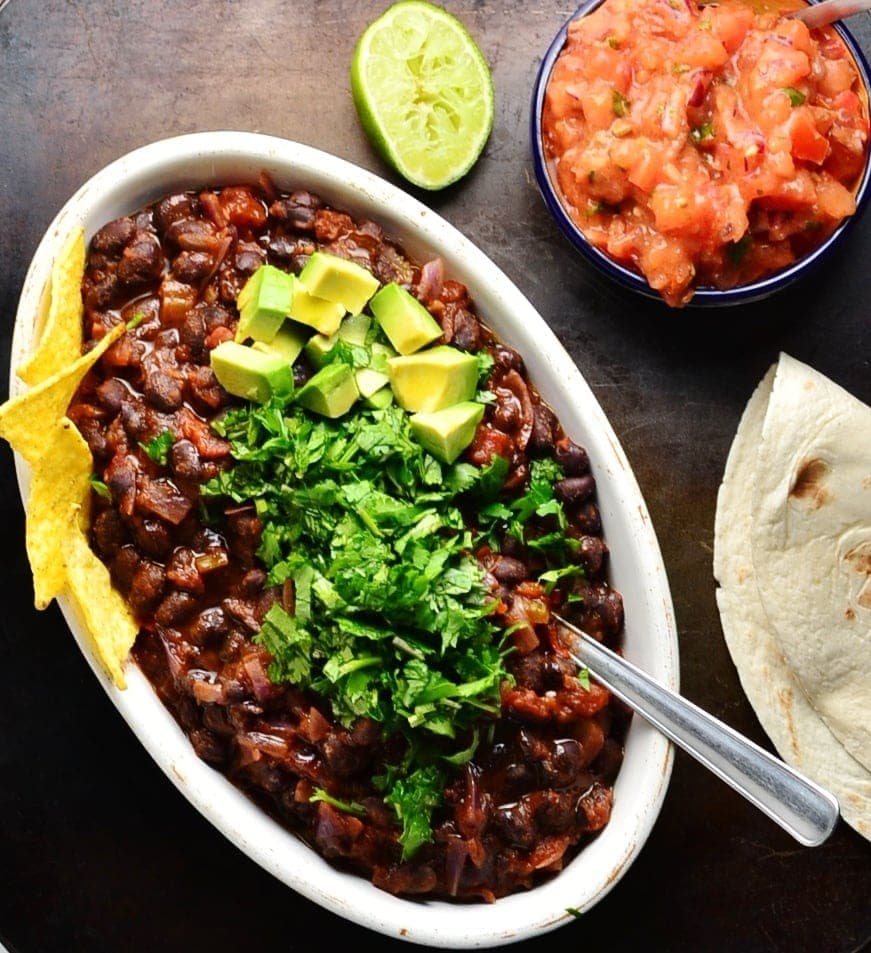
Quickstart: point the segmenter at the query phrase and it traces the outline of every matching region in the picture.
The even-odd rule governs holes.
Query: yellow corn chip
[[[47,297],[47,308],[45,320],[39,336],[39,343],[28,358],[17,370],[18,376],[27,383],[32,385],[58,372],[67,364],[70,355],[77,355],[81,352],[83,307],[81,296],[81,283],[84,270],[86,249],[83,230],[79,228],[68,239],[53,266],[50,280],[43,300]]]
[[[83,355],[21,394],[0,405],[0,437],[6,440],[34,468],[44,453],[46,428],[64,416],[71,399],[86,373],[112,343],[126,331],[125,325],[119,324],[112,328],[91,351]],[[48,459],[45,466],[52,466],[52,462]]]
[[[67,591],[74,602],[99,659],[117,688],[126,689],[126,682],[123,667],[136,639],[138,628],[131,610],[119,592],[113,587],[109,570],[90,548],[87,537],[80,527],[78,514],[72,513],[66,534],[66,559]]]
[[[66,577],[66,562],[72,517],[86,512],[88,502],[93,461],[87,444],[70,419],[63,417],[41,428],[44,453],[41,463],[33,469],[29,496],[26,508],[26,546],[33,577],[36,609],[43,609],[62,591]]]

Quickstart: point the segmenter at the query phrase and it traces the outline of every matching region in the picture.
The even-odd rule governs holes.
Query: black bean
[[[163,567],[156,562],[146,559],[141,562],[133,576],[128,597],[135,612],[139,615],[144,615],[150,611],[161,597],[165,583],[165,572]]]
[[[117,274],[120,281],[128,285],[136,285],[144,283],[159,277],[163,268],[163,253],[156,237],[148,232],[138,232],[124,250],[118,265]]]
[[[579,531],[581,535],[599,535],[602,529],[601,516],[598,508],[595,503],[591,501],[587,501],[571,514],[570,519],[571,524]]]
[[[175,626],[183,622],[190,617],[196,606],[198,600],[194,594],[181,590],[171,590],[163,599],[157,607],[154,614],[155,622],[165,626]]]
[[[147,374],[143,386],[143,394],[150,404],[160,410],[169,412],[178,409],[182,405],[184,397],[182,384],[165,372],[160,370],[154,370]]]
[[[154,223],[159,233],[165,233],[173,223],[181,219],[191,217],[197,210],[198,204],[194,196],[184,193],[179,193],[168,196],[159,202],[154,213]]]
[[[533,425],[528,446],[529,451],[535,454],[549,453],[553,446],[556,417],[552,410],[545,404],[536,401],[533,405]]]
[[[578,560],[583,566],[589,576],[595,576],[599,574],[603,566],[608,551],[606,545],[600,536],[585,535],[580,538],[577,556]]]
[[[172,264],[172,272],[179,281],[189,284],[196,284],[203,280],[210,272],[214,266],[214,258],[206,252],[184,250],[174,260]]]
[[[502,583],[509,584],[516,584],[528,578],[528,571],[526,565],[519,559],[504,555],[500,555],[491,570],[492,575]]]
[[[96,389],[96,396],[102,406],[114,415],[118,413],[124,400],[129,394],[129,390],[121,380],[117,378],[108,378],[101,383]]]
[[[92,539],[95,547],[102,558],[110,558],[116,556],[121,547],[127,543],[129,539],[125,526],[117,511],[111,508],[106,508],[99,513],[94,520],[92,528]]]
[[[583,502],[591,497],[595,491],[595,479],[590,473],[580,476],[570,476],[558,481],[554,485],[554,493],[558,500],[566,504],[575,504]]]
[[[567,437],[563,437],[555,446],[555,458],[569,476],[581,475],[589,471],[590,464],[588,455],[586,450]]]
[[[92,249],[108,255],[117,256],[133,236],[136,226],[130,217],[123,217],[110,222],[99,229],[92,239],[91,244]]]
[[[206,609],[199,613],[187,631],[188,638],[195,644],[202,644],[213,639],[226,634],[228,627],[228,622],[224,612],[220,607],[215,606]]]
[[[174,474],[180,478],[194,480],[198,479],[201,469],[200,457],[195,445],[189,439],[182,439],[175,442],[170,449],[169,458],[169,464]]]

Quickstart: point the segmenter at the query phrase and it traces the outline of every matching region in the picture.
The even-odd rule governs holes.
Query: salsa
[[[258,184],[176,193],[102,227],[90,242],[82,288],[86,349],[122,321],[131,328],[94,364],[67,411],[87,441],[95,462],[90,541],[141,625],[133,656],[201,756],[326,859],[397,895],[486,902],[536,885],[556,873],[609,822],[629,713],[608,691],[578,670],[561,645],[550,611],[557,609],[607,645],[619,650],[623,627],[622,597],[607,582],[608,558],[589,457],[568,435],[527,376],[522,357],[483,324],[466,287],[446,274],[441,260],[413,261],[375,222],[356,220],[308,192],[280,193],[267,177]],[[324,421],[293,402],[251,406],[220,387],[210,363],[211,352],[236,335],[239,291],[264,263],[297,275],[317,250],[355,261],[384,283],[401,283],[439,323],[441,342],[478,356],[486,396],[486,412],[462,457],[447,466],[410,443],[396,408],[358,407],[346,420]],[[365,681],[377,662],[373,638],[395,619],[403,601],[405,631],[390,643],[418,674],[423,660],[441,676],[426,706],[413,708],[425,731],[414,735],[377,700],[382,689],[400,715],[418,684],[412,677]],[[450,627],[473,621],[476,658],[458,661],[464,699],[483,681],[473,666],[485,661],[498,680],[486,684],[476,717],[444,721],[458,679],[435,658]],[[405,547],[425,539],[432,562],[415,558],[413,586],[379,576],[394,523]],[[342,662],[321,666],[322,635],[338,618],[356,640]],[[303,590],[301,574],[283,570],[315,549],[321,535],[329,552]],[[447,598],[432,603],[426,590],[448,558],[447,596],[469,591],[465,613]],[[299,388],[316,372],[304,350],[292,366]],[[341,607],[362,594],[370,601],[352,619]],[[366,542],[361,529],[383,517],[379,540]],[[422,621],[427,604],[446,609],[444,619]],[[409,769],[418,754],[428,788]],[[362,482],[372,483],[371,505],[360,502]],[[405,823],[423,803],[425,823]],[[323,691],[324,677],[349,690]]]
[[[854,192],[867,159],[868,104],[856,64],[834,27],[810,30],[803,22],[782,16],[789,4],[752,4],[739,0],[698,5],[690,0],[608,0],[572,23],[547,85],[542,119],[545,150],[557,188],[574,223],[593,245],[620,264],[639,272],[670,306],[686,305],[697,287],[731,288],[756,281],[795,262],[823,241],[856,207]]]

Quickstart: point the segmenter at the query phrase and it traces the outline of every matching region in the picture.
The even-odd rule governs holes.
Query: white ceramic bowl
[[[448,274],[466,283],[484,321],[524,356],[531,377],[573,438],[588,449],[597,483],[606,539],[611,547],[611,582],[623,594],[626,618],[625,656],[674,690],[678,688],[678,652],[671,600],[657,540],[639,489],[613,429],[580,373],[547,324],[504,273],[458,231],[423,204],[375,175],[319,150],[278,138],[238,132],[209,132],[160,141],[123,156],[90,179],[64,206],[41,241],[26,277],[18,309],[12,348],[11,395],[23,390],[13,371],[34,345],[34,320],[53,260],[70,231],[81,224],[88,239],[104,222],[135,210],[173,190],[253,181],[266,169],[280,189],[307,188],[350,214],[374,219],[417,260],[441,254]],[[383,892],[360,877],[337,871],[253,804],[225,778],[196,757],[188,741],[134,663],[128,663],[128,689],[119,692],[105,675],[70,603],[62,598],[59,604],[85,658],[115,706],[159,766],[188,800],[241,850],[293,890],[338,915],[387,936],[434,947],[461,949],[498,946],[541,935],[574,919],[570,910],[585,912],[616,885],[642,847],[658,815],[671,774],[671,744],[638,718],[633,719],[626,742],[625,758],[616,784],[613,817],[602,833],[553,880],[533,890],[484,904],[408,901]],[[15,457],[22,499],[28,493],[29,473],[22,459]]]

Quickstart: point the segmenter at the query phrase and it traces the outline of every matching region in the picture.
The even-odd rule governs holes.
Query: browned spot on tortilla
[[[858,594],[857,601],[862,608],[871,609],[871,542],[863,542],[845,554],[845,559],[853,571],[866,577],[865,581]]]
[[[856,615],[852,608],[848,607],[845,612],[845,616],[848,621],[855,621]]]
[[[778,701],[781,707],[784,718],[789,739],[790,747],[794,755],[798,758],[799,750],[792,715],[792,708],[793,694],[792,690],[788,688],[778,690],[777,695]]]
[[[790,492],[790,496],[807,501],[813,509],[818,509],[830,501],[831,495],[824,486],[824,482],[829,470],[829,466],[825,461],[817,459],[803,461],[799,469],[794,483]]]

